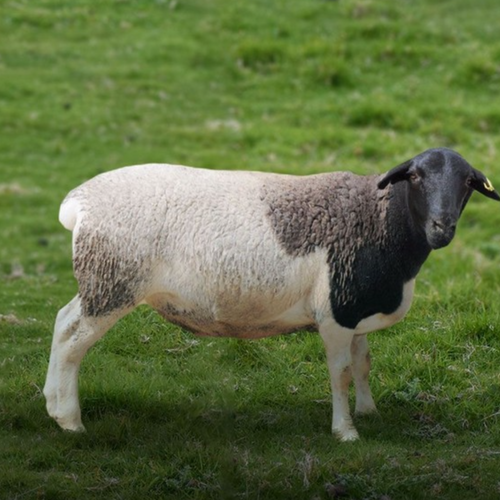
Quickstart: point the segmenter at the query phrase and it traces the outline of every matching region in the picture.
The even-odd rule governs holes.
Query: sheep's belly
[[[307,324],[299,326],[283,324],[276,322],[267,324],[247,326],[249,325],[240,325],[221,322],[198,322],[186,317],[181,318],[168,316],[163,315],[166,320],[183,328],[199,336],[226,337],[232,337],[250,339],[255,339],[307,330],[310,331],[318,331],[314,324]]]
[[[168,321],[181,327],[197,335],[222,337],[253,338],[260,338],[282,334],[292,333],[298,331],[307,330],[318,331],[309,315],[305,313],[304,304],[300,301],[292,307],[278,315],[273,315],[264,309],[251,309],[236,311],[232,317],[216,315],[211,311],[205,311],[201,308],[194,307],[188,308],[181,308],[156,296],[155,300],[149,301],[150,305],[162,316]]]

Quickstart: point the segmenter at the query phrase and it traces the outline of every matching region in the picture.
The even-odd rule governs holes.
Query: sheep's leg
[[[368,341],[366,335],[356,335],[353,339],[351,347],[353,375],[356,389],[356,400],[355,413],[362,414],[376,412],[376,406],[372,396],[369,384],[369,374],[371,365]]]
[[[66,329],[66,325],[73,325],[76,319],[80,314],[80,305],[78,296],[76,296],[65,306],[57,314],[55,325],[49,364],[44,391],[43,390],[46,400],[46,404],[49,415],[54,416],[57,411],[57,354],[59,342],[59,338],[62,332]]]
[[[331,381],[333,409],[332,432],[338,436],[341,441],[350,441],[358,439],[358,435],[351,418],[349,409],[348,392],[352,377],[351,370],[351,346],[353,338],[353,333],[347,329],[339,327],[331,320],[321,325],[319,330],[325,345],[327,360]]]
[[[85,431],[84,427],[81,421],[81,414],[78,396],[78,374],[81,361],[88,349],[103,336],[106,332],[124,313],[115,313],[102,317],[87,317],[82,314],[79,297],[77,295],[73,300],[60,310],[56,320],[49,365],[44,392],[47,403],[47,410],[50,416],[54,418],[63,429],[73,431]]]

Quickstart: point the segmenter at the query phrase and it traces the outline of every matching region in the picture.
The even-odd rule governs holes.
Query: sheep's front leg
[[[356,403],[355,412],[358,414],[364,414],[376,412],[376,406],[372,396],[369,384],[369,374],[371,365],[368,341],[366,335],[355,335],[352,341],[351,349],[353,374],[356,390]]]
[[[348,392],[352,377],[351,370],[351,346],[353,338],[353,334],[350,330],[340,327],[332,320],[328,320],[320,326],[319,330],[325,346],[328,365],[331,381],[333,408],[332,432],[338,436],[341,441],[350,441],[358,439],[358,435],[351,418],[349,409]]]
[[[81,420],[81,414],[78,396],[78,374],[81,361],[87,351],[114,323],[122,315],[113,315],[102,318],[92,318],[83,316],[78,295],[57,314],[48,371],[44,391],[49,415],[54,418],[63,429],[77,432],[85,430]]]

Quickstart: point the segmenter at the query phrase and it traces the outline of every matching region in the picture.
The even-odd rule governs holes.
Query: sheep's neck
[[[406,182],[402,182],[392,186],[387,212],[387,229],[390,248],[395,248],[397,252],[394,264],[399,272],[408,280],[414,278],[418,273],[422,265],[430,254],[431,248],[428,244],[424,229],[416,223],[411,215],[408,200],[408,187]]]

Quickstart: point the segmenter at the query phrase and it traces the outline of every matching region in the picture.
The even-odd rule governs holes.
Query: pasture
[[[233,499],[496,499],[500,494],[500,205],[475,194],[462,216],[452,245],[433,253],[419,274],[413,306],[403,323],[369,336],[373,356],[371,386],[380,414],[354,420],[362,438],[357,443],[339,443],[330,435],[331,399],[324,349],[318,335],[306,332],[257,341],[199,338],[161,320],[153,311],[143,307],[120,321],[84,358],[80,378],[80,394],[86,435],[63,433],[47,415],[42,394],[55,315],[77,293],[72,271],[70,234],[57,222],[59,204],[69,190],[100,172],[127,165],[152,162],[175,163],[218,169],[246,169],[303,174],[342,170],[380,174],[429,147],[451,146],[500,187],[500,40],[498,36],[499,3],[493,0],[402,0],[272,0],[111,0],[107,2],[4,0],[0,10],[0,499]]]

